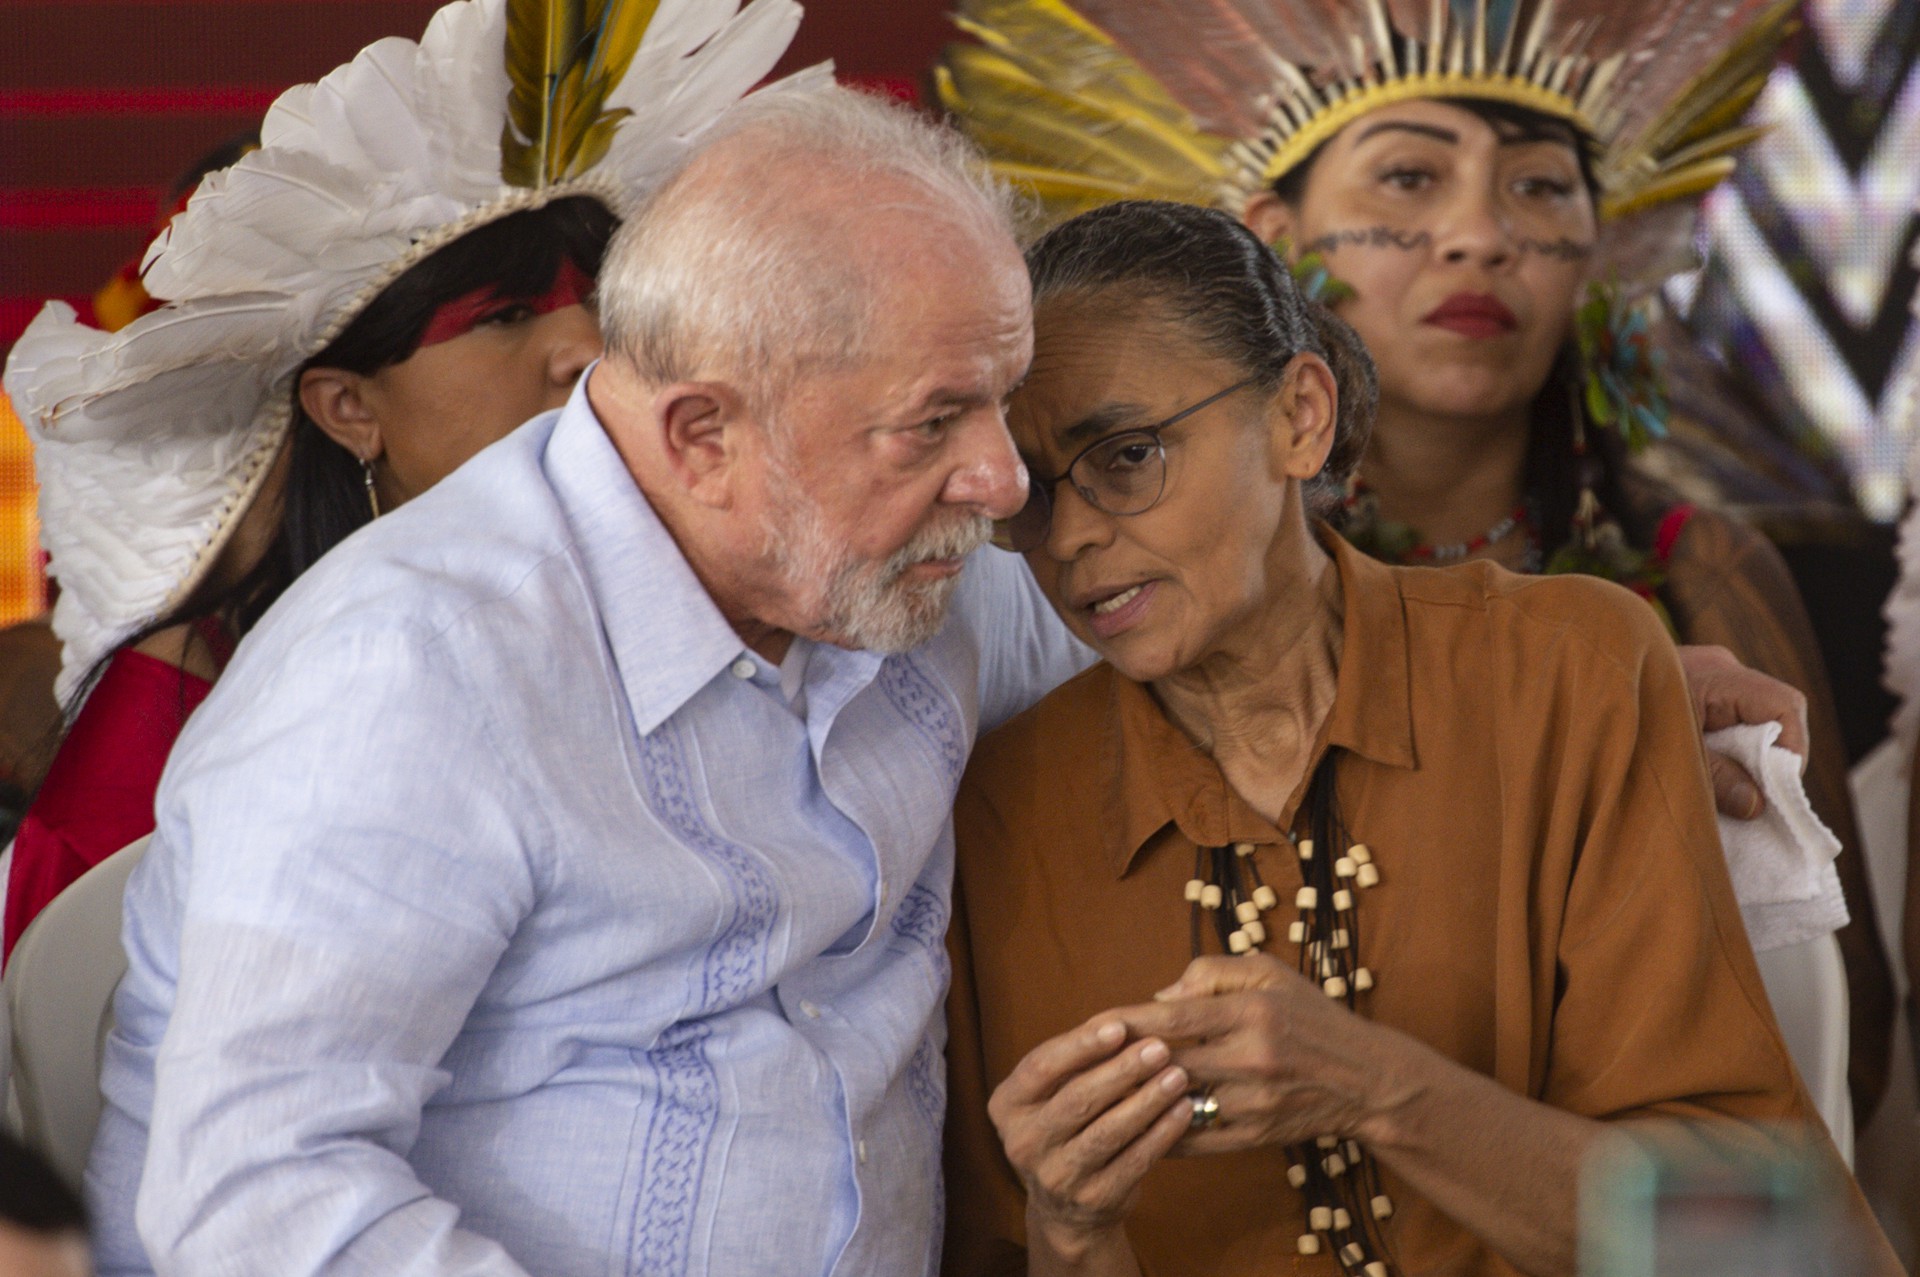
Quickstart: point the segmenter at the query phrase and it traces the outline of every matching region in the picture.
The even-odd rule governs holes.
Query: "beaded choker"
[[[1540,571],[1541,547],[1530,501],[1524,499],[1484,532],[1466,541],[1434,545],[1409,525],[1385,519],[1378,512],[1377,497],[1365,483],[1357,479],[1344,503],[1341,531],[1347,539],[1372,557],[1395,563],[1418,565],[1443,565],[1463,561],[1471,555],[1508,538],[1517,528],[1526,530],[1528,545],[1520,570],[1531,573]]]
[[[1355,890],[1374,887],[1381,877],[1367,846],[1349,842],[1338,812],[1335,783],[1339,750],[1330,748],[1314,772],[1303,804],[1310,836],[1287,835],[1297,854],[1302,884],[1294,894],[1297,917],[1288,925],[1288,940],[1297,947],[1297,970],[1357,1014],[1359,997],[1373,987],[1373,974],[1360,961],[1360,925]],[[1298,1239],[1299,1253],[1312,1256],[1327,1248],[1348,1277],[1396,1277],[1398,1271],[1389,1258],[1383,1228],[1393,1206],[1382,1190],[1375,1161],[1355,1140],[1324,1136],[1287,1147],[1288,1181],[1304,1198],[1307,1226]],[[1261,915],[1278,907],[1279,893],[1264,881],[1250,842],[1197,850],[1194,875],[1184,890],[1190,904],[1193,956],[1202,955],[1209,921],[1222,951],[1239,955],[1259,949],[1268,936]],[[1332,849],[1344,846],[1347,854],[1335,856]]]

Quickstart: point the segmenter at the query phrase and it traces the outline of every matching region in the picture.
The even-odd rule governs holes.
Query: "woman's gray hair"
[[[1296,354],[1309,351],[1325,359],[1334,375],[1338,394],[1334,443],[1321,473],[1304,486],[1309,513],[1324,517],[1336,512],[1365,449],[1379,397],[1373,363],[1355,332],[1328,309],[1303,297],[1285,263],[1240,222],[1216,210],[1160,201],[1124,201],[1087,212],[1049,231],[1026,251],[1036,307],[1049,298],[1117,290],[1162,306],[1167,317],[1207,350],[1240,366],[1264,388],[1278,388]]]
[[[962,136],[882,97],[829,84],[757,92],[728,111],[626,221],[609,246],[599,280],[599,313],[609,352],[628,359],[654,385],[699,378],[724,378],[740,386],[758,411],[769,412],[790,379],[804,368],[857,365],[867,344],[877,290],[848,231],[864,214],[906,211],[954,227],[958,235],[1013,240],[1016,200]]]

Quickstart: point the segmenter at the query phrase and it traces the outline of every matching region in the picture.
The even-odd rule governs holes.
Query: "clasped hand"
[[[1027,1186],[1029,1219],[1059,1242],[1118,1230],[1151,1166],[1168,1154],[1209,1154],[1272,1144],[1286,1145],[1324,1135],[1361,1136],[1367,1109],[1368,1053],[1379,1030],[1324,995],[1320,988],[1266,954],[1200,958],[1152,1002],[1102,1013],[1030,1051],[993,1093],[988,1108],[1010,1161]],[[1206,1130],[1192,1129],[1189,1093],[1211,1093],[1219,1107],[1219,1121]]]

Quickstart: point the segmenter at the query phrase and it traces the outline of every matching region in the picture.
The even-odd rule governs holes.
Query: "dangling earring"
[[[371,460],[365,457],[359,458],[362,469],[365,489],[373,518],[378,519],[382,513],[376,489],[375,477]]]

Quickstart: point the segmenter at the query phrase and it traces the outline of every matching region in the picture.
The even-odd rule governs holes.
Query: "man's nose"
[[[997,409],[968,424],[965,450],[942,492],[942,499],[951,504],[972,506],[990,519],[1006,519],[1019,511],[1027,499],[1028,475],[1005,424],[1004,415]]]

